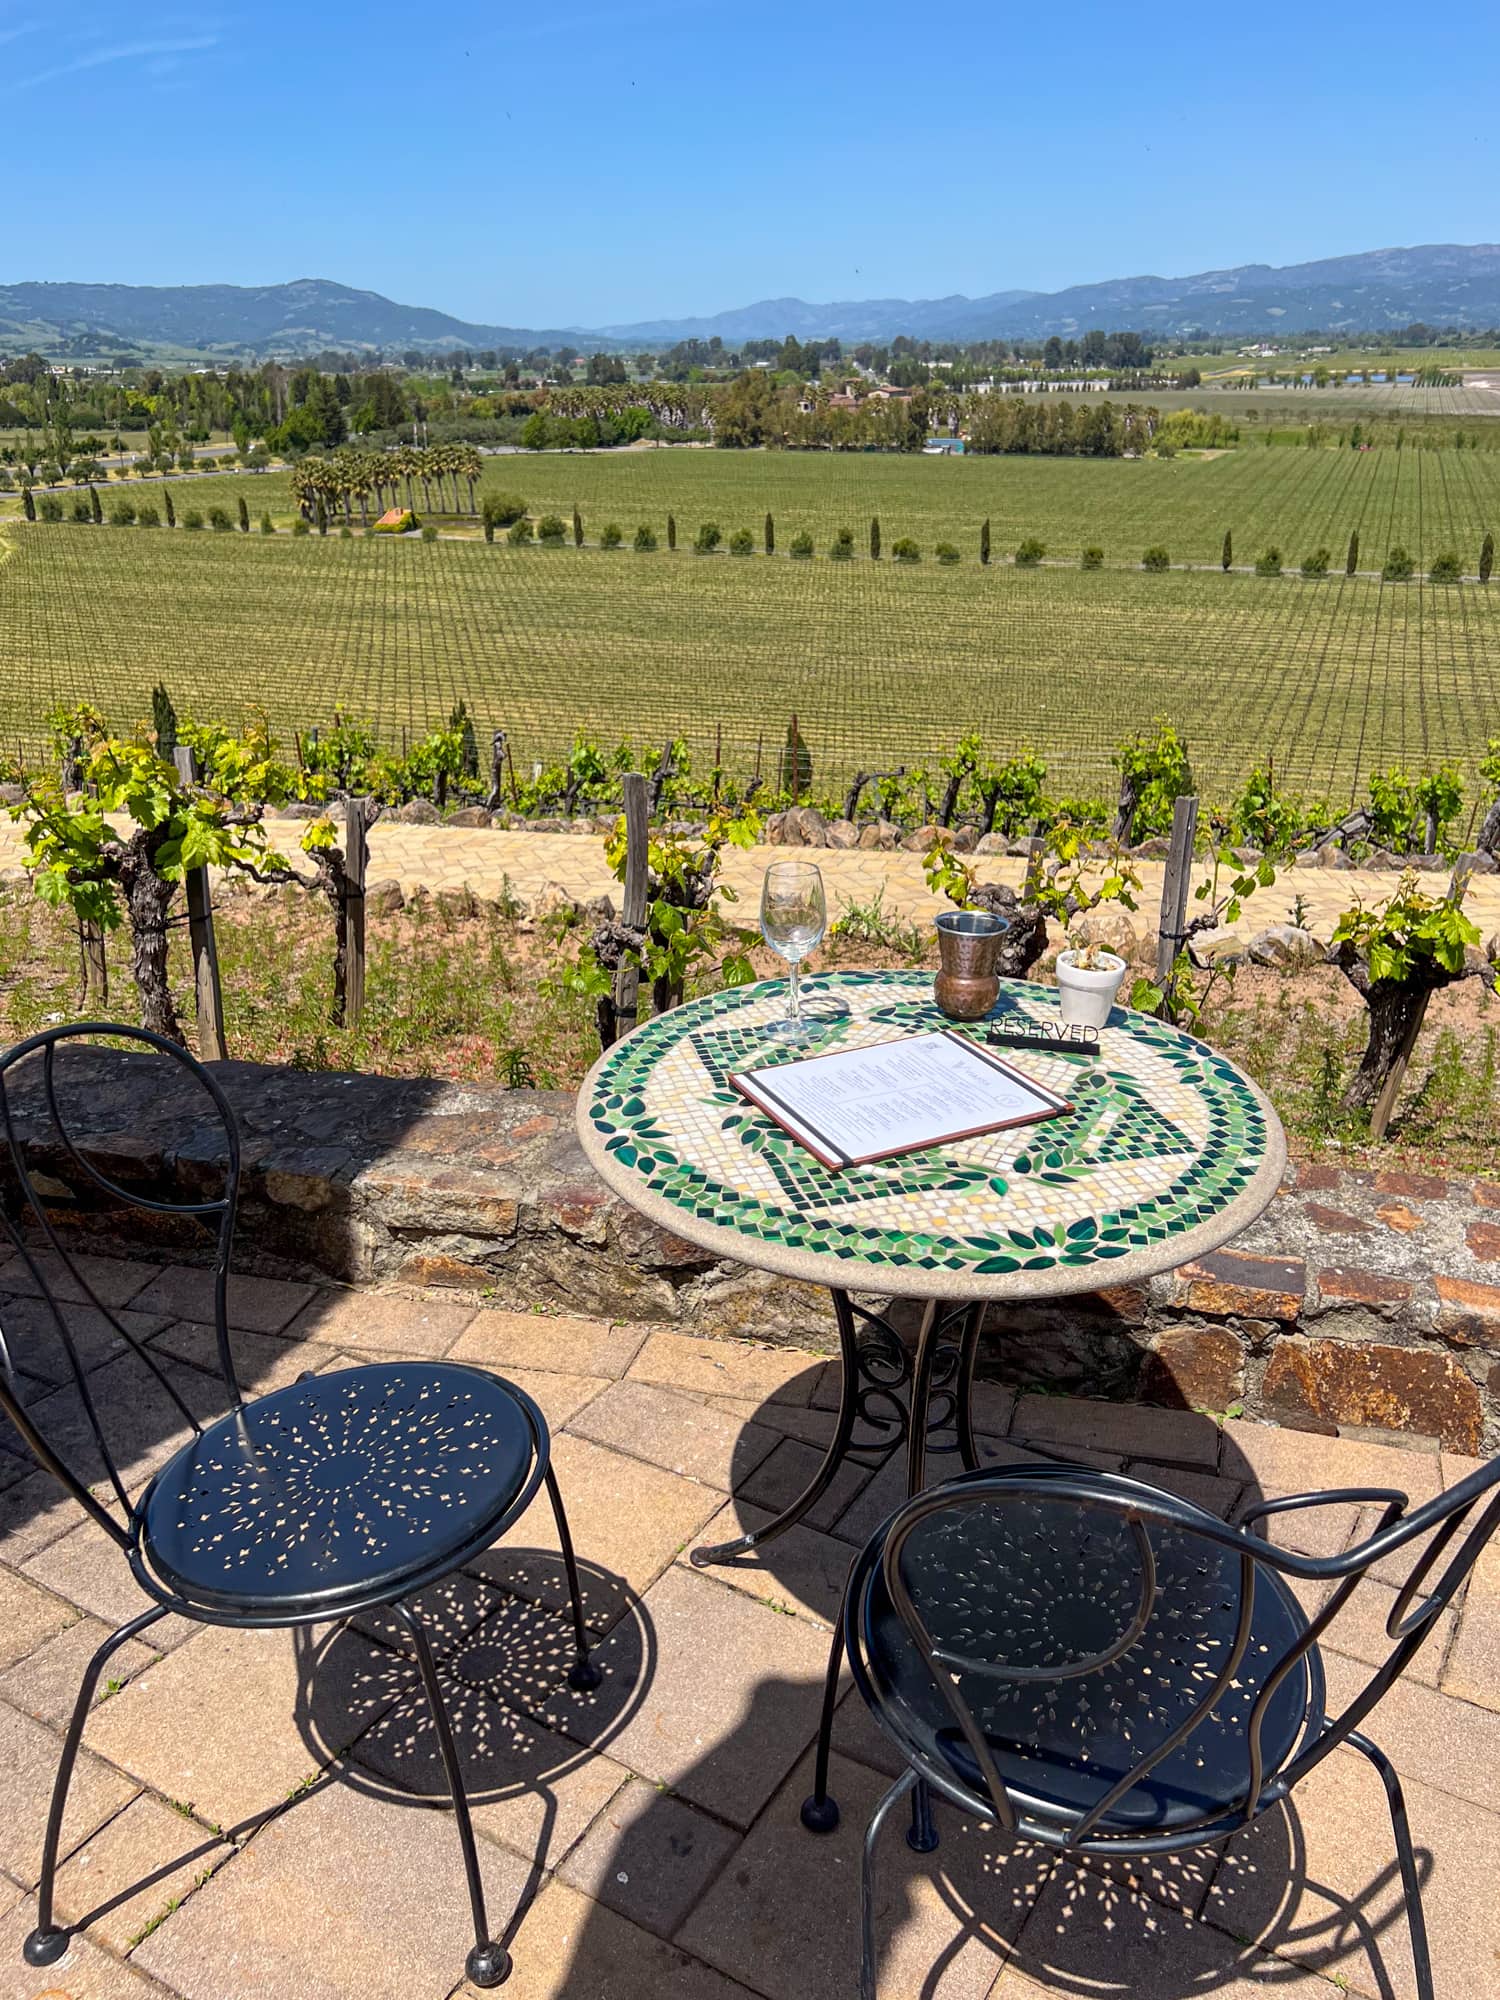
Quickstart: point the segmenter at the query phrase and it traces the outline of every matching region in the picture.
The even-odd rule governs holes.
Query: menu
[[[951,1029],[774,1064],[729,1076],[732,1086],[814,1154],[826,1167],[836,1170],[1052,1117],[1071,1108],[1066,1099],[1028,1077],[989,1050]]]

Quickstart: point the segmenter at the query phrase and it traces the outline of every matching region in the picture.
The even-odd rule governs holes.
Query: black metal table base
[[[922,1489],[928,1452],[957,1452],[966,1471],[979,1466],[972,1421],[972,1377],[984,1312],[982,1303],[943,1308],[933,1303],[926,1305],[914,1352],[885,1315],[855,1304],[845,1291],[831,1291],[840,1334],[842,1382],[835,1432],[821,1465],[804,1491],[772,1523],[731,1541],[692,1550],[691,1562],[699,1567],[728,1562],[757,1550],[802,1521],[825,1494],[845,1461],[877,1471],[904,1447],[909,1495]]]

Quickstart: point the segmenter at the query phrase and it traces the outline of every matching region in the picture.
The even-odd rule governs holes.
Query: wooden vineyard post
[[[189,919],[189,936],[193,963],[199,1058],[204,1061],[226,1060],[227,1049],[224,1037],[222,996],[213,921],[210,885],[206,866],[186,870],[185,885]],[[183,782],[190,785],[197,782],[196,756],[189,745],[177,744],[173,751],[173,761]]]
[[[628,933],[643,933],[646,924],[649,880],[649,821],[647,780],[642,773],[626,773],[622,782],[626,837],[626,859],[622,901],[621,928]],[[598,1021],[602,1047],[609,1048],[622,1032],[634,1026],[638,1015],[640,968],[636,952],[627,946],[615,970],[611,996],[599,1000]]]
[[[100,1011],[108,1007],[108,971],[105,947],[105,934],[101,925],[89,919],[80,919],[78,923],[81,980],[79,1010],[87,1013],[95,1003]]]
[[[490,789],[486,801],[486,808],[492,812],[498,809],[502,802],[504,774],[507,750],[507,732],[503,729],[496,729],[492,734]]]
[[[345,880],[341,916],[345,962],[345,998],[343,1027],[350,1029],[358,1027],[364,1003],[366,963],[366,884],[368,861],[368,801],[350,797],[345,804]]]
[[[1163,985],[1170,977],[1173,965],[1184,941],[1198,811],[1196,795],[1177,798],[1174,804],[1173,830],[1165,869],[1160,913],[1156,969],[1157,982]]]
[[[1039,836],[1031,836],[1026,843],[1027,856],[1020,901],[1026,903],[1032,901],[1041,887],[1046,846],[1045,840]]]
[[[1380,1143],[1384,1137],[1419,1034],[1424,1022],[1430,993],[1423,993],[1388,1075],[1372,1110],[1370,1124],[1370,1137],[1373,1143]]]

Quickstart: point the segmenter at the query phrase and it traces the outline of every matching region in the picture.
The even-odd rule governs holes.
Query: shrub
[[[1414,562],[1403,546],[1395,545],[1389,551],[1381,572],[1383,579],[1389,581],[1408,581],[1414,573]]]
[[[424,543],[435,543],[438,538],[438,530],[435,524],[429,522],[423,525],[421,532],[421,538]]]
[[[600,535],[600,546],[605,549],[615,549],[620,547],[623,541],[623,531],[618,523],[609,522],[602,529]]]
[[[307,520],[299,515],[293,522],[291,530],[293,537],[305,537],[311,535],[311,527]],[[184,526],[202,526],[201,517],[185,517]]]
[[[529,518],[523,516],[514,522],[508,529],[507,538],[508,543],[513,546],[527,546],[533,541],[533,532]]]
[[[912,537],[900,537],[892,545],[891,553],[894,560],[905,562],[915,562],[921,560],[921,553],[918,545]]]
[[[854,555],[854,539],[852,530],[845,528],[838,531],[829,550],[830,560],[843,561],[852,560]]]
[[[208,518],[211,530],[217,532],[227,532],[232,531],[234,523],[227,509],[219,505],[209,507]]]
[[[183,518],[183,527],[190,531],[202,531],[205,525],[204,515],[200,510],[193,508],[185,511]]]
[[[743,528],[732,533],[727,544],[729,554],[739,557],[750,557],[754,552],[754,537],[752,531],[747,528]]]
[[[1040,564],[1046,553],[1045,545],[1036,537],[1028,537],[1021,542],[1016,551],[1015,560],[1016,566],[1032,567]]]
[[[1089,545],[1082,550],[1080,564],[1083,569],[1089,570],[1102,568],[1104,563],[1104,551],[1098,545]]]
[[[935,545],[934,552],[935,559],[941,564],[946,565],[956,564],[960,559],[960,554],[956,546],[947,542],[941,542]]]
[[[722,539],[722,531],[717,523],[710,521],[700,525],[694,541],[694,551],[701,555],[711,554],[716,550]]]
[[[1453,551],[1443,551],[1433,562],[1429,572],[1429,580],[1436,584],[1446,584],[1460,582],[1462,575],[1462,567],[1458,556]]]
[[[410,509],[400,509],[395,520],[388,520],[383,517],[374,524],[371,532],[379,534],[402,534],[420,525],[417,518]],[[487,527],[486,532],[488,538],[492,539],[492,530]]]
[[[1142,559],[1142,568],[1151,572],[1164,572],[1170,568],[1170,557],[1168,551],[1160,545],[1154,545],[1144,551]]]
[[[340,526],[338,537],[340,539],[353,539],[354,537],[352,528],[347,522]]]
[[[658,541],[655,531],[646,523],[638,526],[634,536],[633,547],[638,552],[650,552],[657,549]]]
[[[92,514],[88,499],[83,495],[79,495],[73,501],[71,511],[71,517],[74,522],[92,524]]]
[[[41,520],[45,522],[61,522],[64,517],[64,506],[62,500],[56,495],[43,495],[38,504],[38,509]],[[130,510],[130,520],[135,519],[133,506]]]
[[[527,502],[519,496],[501,493],[485,495],[482,502],[481,518],[488,527],[509,527],[527,514]]]
[[[794,559],[804,560],[811,559],[814,554],[814,541],[810,532],[803,530],[794,536],[789,545],[789,555]]]
[[[540,544],[547,546],[562,546],[567,538],[567,528],[562,518],[555,515],[542,516],[537,525],[537,539]]]
[[[269,512],[264,512],[260,520],[259,531],[263,536],[273,535],[275,531]]]
[[[1325,547],[1320,547],[1304,557],[1301,566],[1303,576],[1311,578],[1327,576],[1331,563],[1331,552]]]
[[[1280,548],[1273,545],[1262,551],[1257,557],[1254,566],[1256,576],[1269,577],[1280,576],[1283,572],[1283,557]]]
[[[127,498],[119,498],[110,506],[109,518],[112,525],[121,526],[129,526],[134,525],[136,518],[135,502]],[[44,510],[49,503],[44,499],[42,506]]]
[[[161,524],[161,517],[156,505],[144,501],[137,508],[136,517],[137,525],[142,528],[158,528]]]

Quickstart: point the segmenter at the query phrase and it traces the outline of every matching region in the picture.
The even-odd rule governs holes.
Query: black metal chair
[[[1435,2000],[1418,1874],[1398,1774],[1359,1726],[1404,1669],[1453,1599],[1500,1519],[1500,1458],[1414,1512],[1395,1489],[1345,1489],[1259,1502],[1231,1526],[1188,1501],[1125,1476],[1055,1462],[972,1472],[912,1498],[886,1521],[855,1559],[829,1663],[813,1790],[801,1813],[810,1832],[832,1832],[840,1812],[828,1789],[830,1737],[844,1656],[870,1712],[910,1767],[879,1803],[866,1834],[863,1863],[861,2000],[876,2000],[874,1869],[877,1838],[894,1805],[912,1793],[911,1847],[924,1853],[937,1845],[932,1792],[1019,1839],[1074,1853],[1153,1857],[1219,1843],[1287,1797],[1302,1777],[1341,1743],[1361,1751],[1380,1772],[1391,1811],[1420,2000]],[[1328,1716],[1319,1640],[1364,1576],[1403,1549],[1413,1561],[1386,1623],[1392,1650],[1342,1714]],[[1260,1531],[1274,1514],[1351,1502],[1383,1509],[1377,1530],[1339,1556],[1315,1558],[1269,1542]],[[1303,1611],[1287,1578],[1334,1585],[1316,1616]],[[1468,1531],[1429,1590],[1424,1583],[1470,1516]]]
[[[49,1444],[35,1398],[22,1392],[27,1358],[0,1338],[0,1407],[34,1454],[119,1548],[152,1605],[106,1638],[87,1666],[66,1737],[47,1821],[38,1893],[40,1914],[23,1950],[31,1966],[53,1965],[66,1951],[70,1933],[53,1921],[53,1890],[65,1800],[95,1686],[114,1649],[172,1612],[208,1624],[255,1628],[312,1626],[388,1605],[410,1632],[453,1799],[476,1936],[465,1967],[475,1985],[496,1986],[510,1975],[510,1955],[491,1936],[465,1784],[427,1633],[412,1598],[483,1552],[522,1516],[544,1483],[552,1505],[570,1590],[576,1651],[569,1679],[576,1688],[595,1688],[602,1676],[590,1657],[576,1564],[544,1419],[522,1390],[476,1367],[429,1361],[379,1363],[311,1375],[250,1402],[241,1393],[228,1331],[227,1289],[240,1174],[240,1147],[234,1116],[216,1080],[179,1046],[144,1030],[93,1024],[54,1028],[0,1055],[4,1185],[0,1220],[44,1304],[104,1477],[93,1482]],[[214,1321],[227,1413],[200,1423],[158,1357],[98,1297],[49,1216],[57,1175],[48,1172],[48,1197],[38,1193],[39,1160],[105,1208],[133,1207],[202,1224],[213,1245]],[[75,1144],[60,1100],[57,1055],[62,1044],[98,1039],[141,1045],[187,1072],[223,1128],[222,1185],[201,1200],[163,1201],[108,1177]],[[69,1319],[76,1311],[46,1280],[38,1250],[59,1260],[78,1298],[104,1319],[194,1433],[132,1500],[109,1442],[109,1427]],[[35,1072],[38,1089],[17,1106],[15,1079]]]

